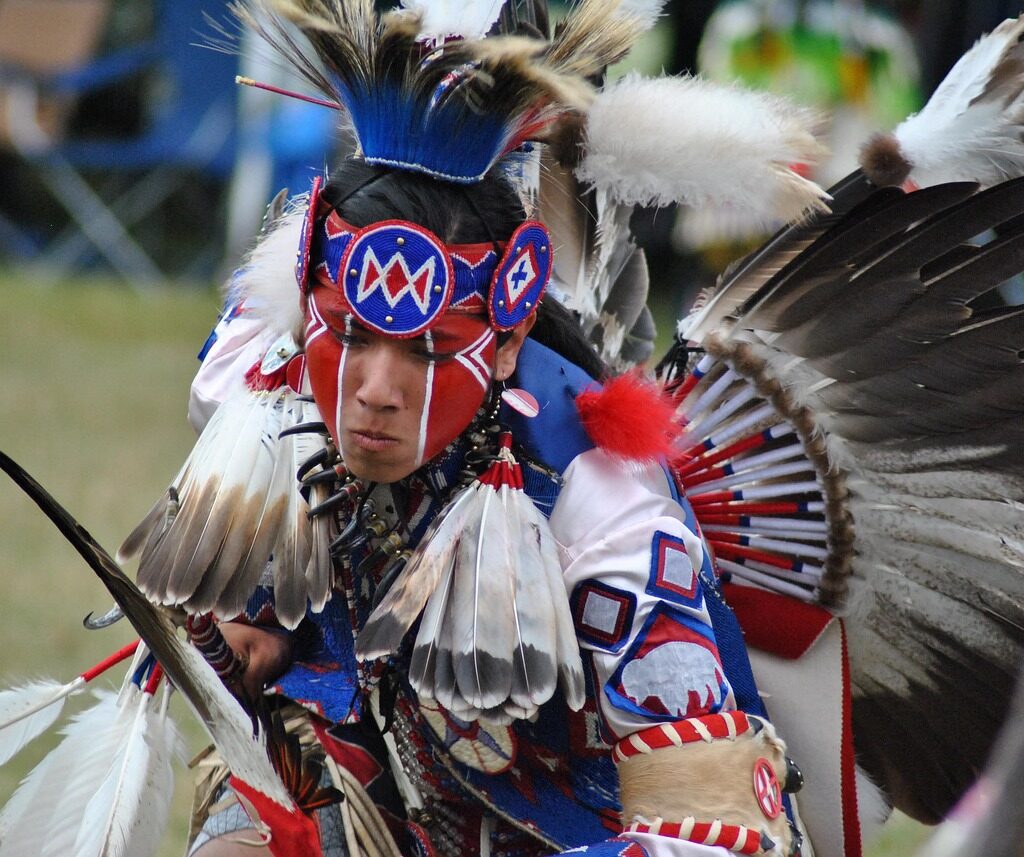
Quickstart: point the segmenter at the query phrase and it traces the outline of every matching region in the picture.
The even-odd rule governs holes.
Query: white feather
[[[987,186],[1024,174],[1024,74],[1019,69],[1024,47],[1020,44],[1024,32],[1024,16],[1005,21],[991,33],[981,39],[957,62],[921,111],[905,120],[893,131],[903,155],[913,166],[909,177],[920,186],[960,180],[977,181]]]
[[[419,39],[437,43],[450,36],[457,36],[470,39],[483,38],[495,23],[504,4],[503,0],[434,0],[402,0],[402,7],[422,16]]]
[[[295,272],[296,258],[308,196],[299,196],[294,199],[288,210],[257,243],[230,284],[231,293],[245,300],[247,311],[264,322],[266,326],[275,336],[299,330],[303,321]]]
[[[169,817],[174,788],[174,765],[183,759],[184,743],[172,718],[168,716],[167,705],[170,693],[166,692],[160,704],[154,706],[147,735],[152,751],[142,797],[142,812],[146,822],[136,828],[129,842],[128,854],[132,857],[151,857],[159,848]]]
[[[415,552],[395,582],[368,619],[357,641],[356,648],[357,656],[363,659],[371,659],[393,654],[405,634],[419,615],[425,604],[435,590],[442,575],[448,568],[459,540],[468,537],[465,528],[473,528],[477,519],[469,515],[475,495],[480,489],[480,485],[473,485],[457,494],[448,507],[439,513],[421,540]]]
[[[112,761],[103,780],[87,805],[74,847],[75,857],[127,857],[129,843],[136,828],[145,822],[141,812],[143,793],[151,763],[152,749],[146,735],[150,721],[151,693],[138,693],[125,707],[130,717],[119,751]]]
[[[251,722],[237,701],[224,686],[213,670],[194,647],[187,645],[175,637],[166,641],[175,648],[199,687],[203,697],[198,700],[185,699],[206,728],[232,773],[289,811],[295,806],[280,778],[274,770],[267,755],[264,737],[253,737]],[[197,708],[197,703],[207,710],[207,716]]]
[[[88,802],[95,793],[123,739],[126,725],[117,694],[107,691],[96,691],[97,703],[76,715],[62,730],[64,738],[26,777],[0,815],[0,856],[19,857],[30,854],[46,857],[70,854]]]
[[[585,682],[578,640],[558,555],[557,545],[548,521],[532,504],[523,510],[523,528],[525,533],[531,533],[535,536],[546,573],[550,595],[555,615],[556,654],[558,665],[559,683],[567,704],[572,711],[580,710],[585,702]]]
[[[457,552],[453,549],[447,568],[442,574],[438,584],[425,605],[414,647],[409,675],[410,683],[421,698],[432,699],[436,698],[436,660],[442,643],[445,618],[452,585]]]
[[[518,503],[509,504],[508,513],[513,516],[510,527],[518,536],[518,548],[515,552],[518,562],[515,580],[515,613],[516,647],[513,657],[513,679],[510,698],[512,703],[525,711],[524,717],[528,717],[553,695],[557,680],[557,611],[548,584],[549,569],[544,566],[546,558],[540,551],[540,538],[534,538],[533,525],[527,505],[535,510],[532,501],[522,493]],[[560,576],[561,570],[555,558],[555,568]]]
[[[503,485],[497,490],[483,486],[476,494],[477,509],[471,514],[480,518],[479,530],[476,540],[464,535],[454,573],[452,608],[455,677],[460,693],[474,708],[489,709],[503,704],[510,694],[514,643],[514,598],[515,576],[508,516],[506,512],[508,487]]]
[[[127,737],[123,732],[119,756],[115,757],[104,778],[86,806],[74,848],[77,857],[150,857],[157,849],[167,820],[173,789],[172,761],[181,754],[181,741],[173,724],[166,715],[166,707],[161,705],[148,693],[134,693],[124,702],[122,724],[127,730]]]
[[[599,93],[588,113],[586,154],[576,173],[580,180],[606,190],[622,204],[666,205],[677,202],[695,206],[721,206],[741,208],[766,221],[794,219],[809,211],[826,210],[827,195],[819,186],[795,173],[793,166],[815,162],[825,150],[813,137],[814,113],[768,94],[745,91],[689,77],[646,79],[632,73]]]
[[[85,680],[79,677],[70,683],[63,685],[47,680],[36,681],[14,688],[0,692],[0,765],[4,764],[32,740],[52,725],[60,714],[67,697],[81,690],[85,685]]]

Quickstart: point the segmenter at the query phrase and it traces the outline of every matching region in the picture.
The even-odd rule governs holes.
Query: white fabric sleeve
[[[237,389],[241,380],[251,366],[262,358],[271,344],[272,334],[268,331],[265,321],[248,316],[243,309],[241,313],[233,317],[228,313],[214,328],[216,339],[206,354],[198,372],[191,385],[188,412],[189,421],[197,433],[201,433],[211,416],[230,393]]]
[[[735,700],[721,664],[698,573],[704,553],[700,538],[685,526],[683,510],[672,496],[667,475],[659,464],[644,468],[619,462],[597,448],[577,456],[563,474],[564,484],[549,521],[560,547],[563,573],[585,662],[591,659],[599,712],[608,731],[617,739],[656,723],[734,709]]]

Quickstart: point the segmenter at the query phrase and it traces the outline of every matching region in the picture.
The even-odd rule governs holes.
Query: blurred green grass
[[[0,448],[24,466],[112,552],[161,493],[195,440],[185,418],[188,389],[197,364],[194,357],[216,316],[219,300],[213,289],[168,288],[141,295],[109,282],[83,280],[52,288],[0,271],[0,389],[5,397],[0,424]],[[134,637],[125,622],[101,632],[86,632],[80,623],[86,613],[106,611],[111,601],[93,574],[31,502],[6,478],[0,480],[0,687],[42,675],[66,681]],[[866,857],[896,857],[913,853],[926,835],[923,827],[898,815]],[[191,777],[183,769],[178,776],[171,821],[159,857],[181,855],[188,822]],[[5,803],[23,776],[56,744],[56,734],[44,736],[0,770],[0,804]],[[178,699],[172,709],[184,731],[190,756],[204,744],[203,736]],[[662,321],[659,346],[667,347],[672,324]],[[89,700],[81,696],[69,704],[67,712],[81,710]],[[664,319],[669,301],[663,301],[660,314]]]

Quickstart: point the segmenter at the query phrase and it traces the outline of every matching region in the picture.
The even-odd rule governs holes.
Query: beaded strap
[[[221,680],[226,682],[238,679],[243,675],[248,665],[248,659],[231,649],[217,625],[211,613],[196,615],[189,615],[186,620],[185,627],[191,641]]]

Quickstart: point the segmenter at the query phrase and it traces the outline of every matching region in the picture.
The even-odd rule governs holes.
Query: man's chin
[[[389,483],[398,481],[410,475],[417,469],[415,461],[411,459],[399,460],[383,458],[358,452],[343,454],[344,462],[350,473],[365,482]]]

